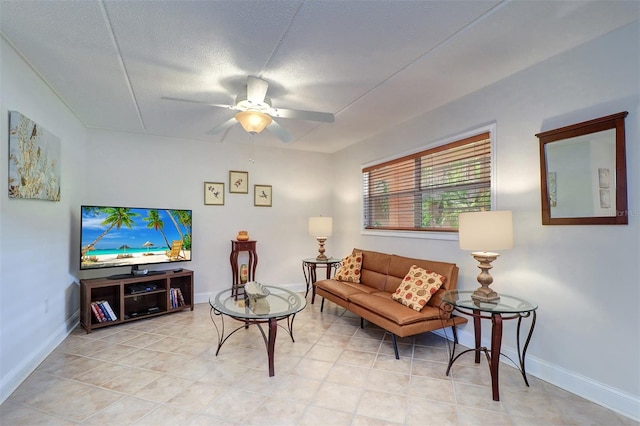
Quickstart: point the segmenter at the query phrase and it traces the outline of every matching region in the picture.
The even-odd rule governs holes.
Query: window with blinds
[[[364,225],[366,229],[398,230],[407,231],[440,231],[455,232],[458,228],[458,216],[460,212],[487,210],[491,210],[491,134],[487,132],[430,149],[364,168],[362,172],[363,186]]]

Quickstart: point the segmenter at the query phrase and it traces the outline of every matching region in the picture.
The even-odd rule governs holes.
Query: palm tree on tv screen
[[[162,236],[165,241],[167,247],[172,247],[168,240],[163,230],[164,226],[164,222],[161,218],[159,213],[157,209],[151,209],[143,220],[147,223],[147,228],[153,229],[160,232]]]
[[[83,213],[91,213],[95,214],[100,213],[104,213],[107,215],[101,223],[102,226],[110,226],[91,243],[83,247],[81,255],[84,257],[88,251],[92,250],[99,241],[115,227],[118,231],[121,227],[125,226],[130,229],[132,229],[132,225],[135,225],[133,218],[139,216],[139,214],[131,211],[129,208],[85,208]]]

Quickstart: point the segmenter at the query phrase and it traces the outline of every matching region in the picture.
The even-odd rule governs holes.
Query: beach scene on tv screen
[[[109,267],[185,261],[191,260],[191,249],[192,217],[191,210],[185,210],[83,206],[81,216],[81,269],[89,269]]]

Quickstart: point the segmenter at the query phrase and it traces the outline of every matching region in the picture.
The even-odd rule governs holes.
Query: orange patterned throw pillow
[[[392,296],[393,299],[417,311],[421,311],[431,297],[446,281],[446,277],[440,275],[435,272],[428,271],[415,265],[413,265],[405,277]]]
[[[360,283],[360,277],[362,265],[363,256],[361,252],[356,252],[344,258],[341,262],[341,266],[334,276],[334,280],[357,283]]]

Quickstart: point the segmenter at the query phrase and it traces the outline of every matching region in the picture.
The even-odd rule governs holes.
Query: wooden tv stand
[[[184,269],[178,272],[172,270],[164,271],[152,271],[149,275],[141,276],[128,276],[115,279],[111,278],[101,278],[81,280],[80,285],[81,303],[80,322],[89,334],[94,329],[100,328],[179,311],[190,308],[194,309],[193,271]],[[94,315],[91,304],[97,301],[107,301],[118,319],[114,321],[99,322]],[[180,289],[184,301],[183,305],[172,307],[172,292],[172,288]]]

